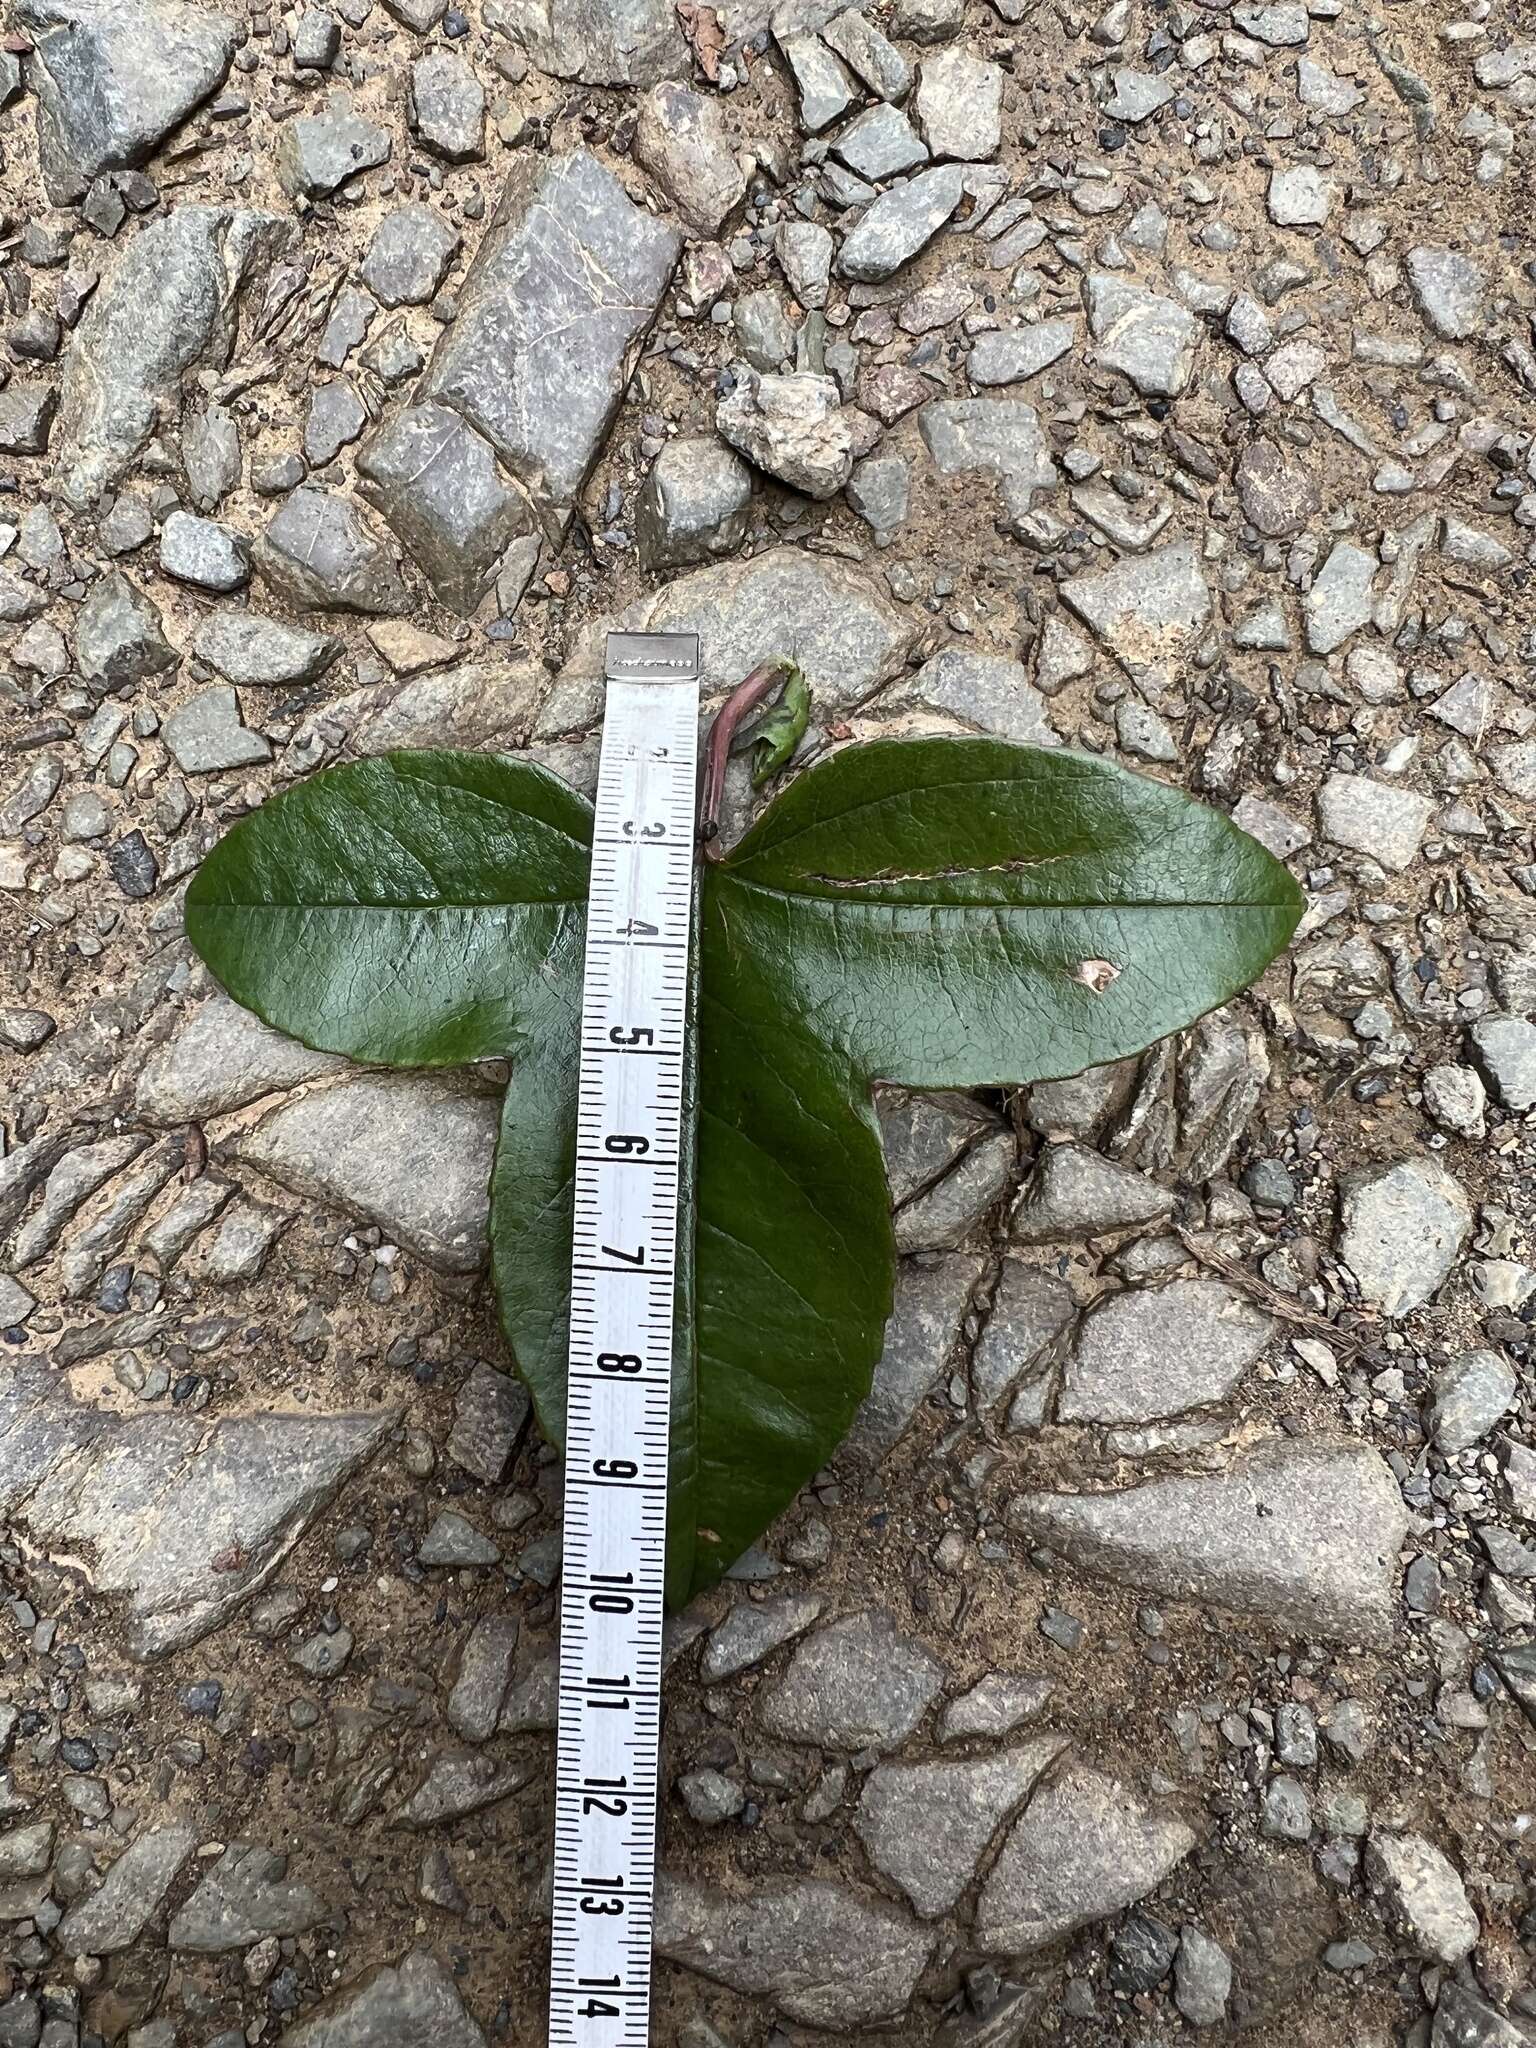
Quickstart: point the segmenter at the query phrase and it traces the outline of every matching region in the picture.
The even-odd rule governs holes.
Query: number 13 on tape
[[[550,2048],[643,2048],[648,2040],[657,1808],[669,1419],[689,1002],[689,950],[696,839],[699,643],[694,635],[609,635],[606,702],[594,831],[581,1028],[567,1420],[550,2017]]]

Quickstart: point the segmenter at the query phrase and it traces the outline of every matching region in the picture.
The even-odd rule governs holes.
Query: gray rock
[[[1441,1851],[1419,1834],[1374,1831],[1366,1841],[1364,1866],[1367,1884],[1382,1901],[1387,1915],[1411,1943],[1417,1955],[1452,1968],[1464,1960],[1477,1944],[1482,1929],[1457,1871]]]
[[[713,436],[686,436],[667,443],[651,467],[636,508],[636,531],[643,567],[652,572],[691,565],[734,553],[744,538],[752,488],[750,471],[727,446]]]
[[[71,1956],[113,1954],[130,1947],[158,1914],[170,1888],[196,1844],[197,1832],[188,1825],[174,1824],[144,1831],[115,1859],[98,1889],[71,1905],[58,1925],[55,1937],[64,1953]]]
[[[452,1977],[431,1953],[414,1949],[393,1965],[382,1965],[349,1984],[345,1984],[285,2029],[287,2048],[430,2048],[484,2048],[485,2035],[466,2011]]]
[[[914,102],[917,123],[934,158],[982,162],[995,156],[1001,145],[1004,72],[1000,66],[976,55],[959,41],[923,58]]]
[[[32,41],[26,79],[36,99],[39,166],[50,203],[58,207],[82,198],[91,184],[106,172],[133,168],[145,162],[162,140],[225,81],[239,37],[236,21],[226,13],[176,0],[146,0],[127,12],[114,0],[17,0],[12,20]]]
[[[461,237],[433,207],[420,203],[411,203],[391,209],[379,222],[360,265],[361,280],[382,304],[389,308],[427,303],[437,292],[460,245]]]
[[[1176,398],[1185,391],[1192,375],[1200,330],[1199,320],[1188,308],[1113,273],[1091,272],[1086,283],[1087,310],[1097,360],[1103,368],[1125,375],[1143,396]]]
[[[843,241],[836,264],[839,275],[859,282],[881,282],[924,249],[956,211],[964,194],[964,174],[958,165],[943,165],[926,171],[890,188],[875,200]]]
[[[1058,1276],[1037,1270],[1012,1256],[1003,1260],[990,1314],[972,1357],[972,1386],[977,1409],[985,1414],[1022,1379],[1035,1377],[1075,1318],[1076,1311],[1071,1289]]]
[[[850,505],[882,538],[894,535],[905,523],[910,503],[911,465],[901,454],[881,452],[856,463],[844,492]]]
[[[418,35],[427,35],[440,23],[446,11],[446,0],[384,0],[387,12]]]
[[[1065,602],[1123,663],[1134,670],[1139,665],[1157,666],[1176,657],[1208,626],[1212,612],[1211,594],[1192,541],[1181,540],[1143,555],[1127,557],[1106,570],[1089,571],[1065,580],[1060,587]]]
[[[1401,872],[1415,861],[1433,810],[1433,802],[1414,791],[1361,776],[1339,773],[1330,775],[1317,793],[1319,830],[1326,839],[1369,856],[1392,872]]]
[[[1077,323],[1072,316],[1063,316],[1020,327],[1006,328],[978,336],[967,360],[967,373],[973,386],[1007,385],[1022,382],[1038,374],[1068,353],[1075,343]]]
[[[1392,1317],[1405,1315],[1429,1301],[1451,1272],[1472,1225],[1472,1211],[1462,1185],[1433,1160],[1409,1158],[1350,1174],[1341,1183],[1341,1235],[1338,1256],[1355,1276],[1365,1301]]]
[[[715,1685],[757,1665],[782,1646],[805,1632],[820,1616],[824,1602],[816,1595],[793,1595],[761,1602],[742,1597],[709,1635],[701,1657],[700,1674],[704,1684]]]
[[[1220,2026],[1226,2018],[1233,1977],[1232,1964],[1222,1947],[1202,1929],[1188,1923],[1182,1928],[1174,1972],[1174,2002],[1181,2016],[1193,2027]]]
[[[178,657],[164,636],[160,614],[148,598],[120,571],[110,571],[95,580],[77,617],[75,637],[76,662],[83,676],[117,686],[139,682],[175,666]]]
[[[1487,1094],[1481,1079],[1471,1068],[1452,1064],[1440,1064],[1427,1071],[1423,1080],[1424,1103],[1431,1117],[1446,1130],[1464,1138],[1479,1139],[1486,1134]]]
[[[293,492],[277,509],[254,547],[255,564],[269,584],[297,607],[385,615],[409,609],[410,597],[389,553],[349,498],[307,485]]]
[[[351,380],[337,376],[312,389],[303,438],[304,457],[311,470],[323,467],[359,438],[368,422],[369,415]]]
[[[406,407],[386,421],[359,453],[357,464],[363,496],[380,512],[402,545],[424,571],[438,600],[463,616],[471,616],[490,591],[509,547],[536,530],[535,514],[523,491],[504,476],[490,443],[446,406],[429,403]]]
[[[289,1937],[305,1933],[324,1917],[325,1907],[310,1887],[288,1878],[288,1857],[266,1848],[235,1841],[223,1853],[170,1923],[169,1944],[174,1949],[213,1955],[247,1947],[270,1936]]]
[[[1307,648],[1313,654],[1328,655],[1340,647],[1356,632],[1371,622],[1376,608],[1372,585],[1379,566],[1375,555],[1342,540],[1335,543],[1303,600]]]
[[[594,464],[678,258],[680,236],[634,204],[611,173],[583,151],[556,158],[527,155],[511,173],[460,293],[457,317],[437,345],[420,394],[456,411],[495,448],[505,466],[537,501],[553,534],[562,530]]]
[[[1066,1370],[1056,1413],[1062,1422],[1138,1423],[1177,1415],[1224,1400],[1261,1356],[1274,1333],[1274,1321],[1222,1281],[1176,1280],[1163,1287],[1125,1292],[1096,1305],[1085,1318]]]
[[[1437,1448],[1451,1456],[1466,1450],[1481,1442],[1518,1400],[1519,1380],[1513,1366],[1500,1352],[1487,1349],[1474,1349],[1458,1354],[1434,1376],[1432,1399],[1425,1416],[1426,1431]]]
[[[278,622],[247,611],[223,610],[211,613],[200,623],[193,643],[195,654],[236,686],[293,684],[314,681],[330,667],[342,645],[336,638]]]
[[[394,1424],[393,1411],[325,1416],[297,1413],[225,1417],[213,1423],[188,1413],[121,1416],[61,1399],[49,1379],[22,1371],[0,1393],[0,1511],[45,1554],[66,1557],[91,1550],[96,1593],[130,1595],[128,1646],[134,1657],[148,1658],[202,1639],[237,1609],[268,1579],[343,1484],[372,1455]],[[226,1554],[238,1561],[214,1572],[209,1562]],[[123,1497],[135,1502],[131,1517],[119,1511]]]
[[[249,542],[228,526],[177,509],[167,516],[161,534],[159,557],[161,570],[175,580],[223,595],[243,587],[249,578]]]
[[[698,237],[717,235],[726,219],[745,197],[748,182],[727,137],[717,98],[707,98],[673,81],[656,84],[640,102],[634,138],[634,155],[664,191],[686,226]]]
[[[295,66],[302,69],[329,69],[334,63],[341,47],[340,25],[332,14],[324,8],[306,7],[299,14],[294,26],[292,42],[292,53]]]
[[[1010,1223],[1010,1236],[1018,1243],[1052,1243],[1105,1236],[1165,1221],[1174,1212],[1174,1195],[1141,1174],[1078,1144],[1044,1146],[1035,1169],[1021,1192]]]
[[[1327,223],[1336,195],[1335,182],[1313,165],[1297,165],[1276,168],[1271,171],[1267,197],[1269,217],[1278,225],[1286,227],[1322,226]]]
[[[1446,341],[1468,340],[1481,331],[1486,315],[1487,280],[1479,267],[1466,256],[1440,245],[1419,245],[1408,250],[1406,265],[1410,287],[1420,312],[1435,334]]]
[[[746,1804],[746,1797],[740,1786],[713,1768],[706,1767],[681,1774],[677,1781],[677,1789],[691,1818],[702,1825],[719,1825],[741,1813]]]
[[[0,1833],[0,1881],[8,1885],[19,1879],[41,1875],[49,1869],[53,1856],[56,1828],[52,1819]]]
[[[1429,2048],[1530,2048],[1529,2033],[1503,2016],[1448,1975],[1441,1983]]]
[[[1526,1017],[1500,1016],[1480,1020],[1469,1029],[1468,1040],[1470,1054],[1497,1101],[1508,1110],[1522,1115],[1536,1107],[1536,1024]]]
[[[416,60],[410,71],[407,92],[407,116],[413,134],[424,147],[453,164],[473,161],[484,156],[486,101],[485,90],[472,68],[452,49],[435,48]]]
[[[531,1764],[516,1764],[500,1769],[492,1757],[482,1752],[443,1752],[433,1758],[419,1787],[391,1818],[392,1827],[420,1830],[458,1819],[496,1804],[527,1784],[534,1773]]]
[[[519,1636],[519,1624],[515,1616],[492,1613],[475,1622],[463,1646],[445,1712],[450,1726],[463,1739],[481,1744],[495,1734],[511,1683],[513,1660]]]
[[[922,1918],[935,1918],[957,1904],[989,1843],[1034,1788],[1044,1770],[1066,1747],[1067,1737],[1045,1734],[1017,1748],[974,1760],[882,1764],[866,1780],[853,1825],[876,1870],[899,1886]]]
[[[1235,481],[1242,509],[1251,526],[1267,538],[1283,537],[1305,529],[1321,507],[1321,495],[1315,473],[1301,460],[1288,455],[1272,441],[1257,438],[1244,449],[1236,464]]]
[[[1002,656],[952,646],[932,657],[890,701],[912,702],[929,711],[945,714],[990,735],[1034,747],[1056,747],[1062,743],[1047,718],[1045,702],[1031,682],[1025,665]]]
[[[507,0],[501,11],[508,28],[540,70],[587,85],[645,87],[664,79],[688,77],[692,61],[670,0]]]
[[[919,433],[942,476],[979,472],[996,478],[1002,486],[1005,508],[1010,521],[1028,514],[1033,491],[1052,488],[1060,479],[1035,408],[1024,401],[988,398],[934,401],[918,414]]]
[[[13,1241],[11,1263],[18,1272],[48,1256],[68,1223],[91,1195],[136,1158],[144,1146],[143,1134],[126,1132],[69,1150],[48,1172],[41,1202],[28,1216]]]
[[[209,403],[184,424],[182,439],[182,454],[189,492],[195,506],[202,512],[214,512],[240,482],[241,458],[239,428],[233,414],[220,405]]]
[[[602,714],[605,634],[611,630],[699,632],[702,637],[703,681],[706,692],[734,688],[758,663],[781,656],[795,660],[806,673],[817,707],[831,712],[858,704],[902,670],[918,632],[909,610],[898,610],[858,567],[782,546],[751,558],[695,571],[614,616],[603,617],[584,630],[540,717],[535,737],[551,737],[596,723]]]
[[[840,130],[833,144],[836,155],[856,175],[875,185],[929,161],[929,151],[904,114],[898,109],[882,102],[860,113]]]
[[[1147,1590],[1260,1617],[1284,1632],[1312,1632],[1343,1641],[1388,1643],[1396,1614],[1397,1554],[1407,1530],[1407,1511],[1391,1472],[1376,1454],[1365,1447],[1266,1442],[1219,1473],[1158,1478],[1122,1491],[1097,1494],[1043,1493],[1020,1496],[1010,1503],[1009,1522],[1086,1569]]]
[[[759,1720],[769,1733],[781,1739],[847,1750],[890,1750],[913,1733],[943,1686],[943,1668],[916,1642],[900,1635],[887,1614],[867,1609],[823,1628],[796,1648],[786,1672],[759,1701]]]
[[[780,221],[775,233],[775,253],[796,298],[805,308],[822,308],[826,305],[835,243],[831,233],[817,223],[794,219]]]
[[[137,1080],[134,1103],[137,1115],[152,1124],[168,1127],[206,1120],[262,1098],[347,1069],[350,1063],[337,1056],[316,1052],[263,1024],[254,1014],[220,994],[214,994],[193,1009],[176,1038],[149,1058]]]
[[[530,1399],[522,1383],[478,1360],[459,1391],[455,1404],[454,1422],[446,1448],[450,1459],[486,1485],[500,1484],[505,1477],[530,1414]]]
[[[846,2030],[900,2016],[936,1945],[933,1933],[880,1900],[826,1880],[804,1879],[786,1884],[759,1882],[745,1899],[699,1882],[673,1875],[661,1878],[656,1901],[655,1946],[658,1955],[748,1996],[768,1998],[787,2018],[815,2027]]]
[[[987,1266],[981,1254],[957,1253],[919,1261],[905,1260],[899,1265],[893,1306],[870,1390],[847,1436],[846,1447],[853,1456],[873,1460],[883,1457],[909,1429],[922,1403],[945,1375],[972,1295]]]
[[[124,475],[152,437],[186,373],[197,367],[223,371],[233,351],[243,294],[270,264],[297,251],[298,226],[286,217],[241,209],[182,205],[149,224],[134,237],[86,309],[65,360],[59,426],[60,485],[70,506],[85,509]]]
[[[1310,1799],[1305,1786],[1294,1777],[1280,1773],[1266,1785],[1258,1829],[1263,1838],[1283,1842],[1302,1844],[1310,1839],[1313,1823]]]
[[[753,368],[768,373],[778,372],[795,355],[796,331],[789,319],[782,295],[771,286],[741,295],[732,311],[733,330],[740,353]]]
[[[832,498],[847,483],[852,467],[852,432],[834,379],[807,373],[772,376],[743,366],[731,391],[716,406],[716,424],[723,438],[759,468],[814,499]]]
[[[1175,88],[1165,76],[1156,76],[1122,64],[1113,73],[1113,92],[1103,107],[1103,113],[1110,120],[1134,126],[1144,122],[1172,101],[1176,94]]]
[[[981,1228],[1008,1187],[1017,1163],[1017,1140],[1012,1130],[997,1129],[980,1138],[942,1179],[904,1204],[895,1218],[896,1243],[899,1254],[945,1250],[961,1245]]]
[[[815,34],[804,34],[785,37],[780,45],[798,93],[801,125],[811,134],[818,134],[847,111],[857,97],[857,85],[841,61]]]
[[[939,1738],[944,1743],[976,1737],[1004,1739],[1023,1725],[1040,1717],[1055,1689],[1053,1681],[1034,1674],[996,1671],[986,1673],[966,1694],[947,1703],[940,1721]]]
[[[441,1509],[417,1549],[417,1560],[422,1566],[454,1568],[495,1564],[501,1560],[501,1548],[459,1513],[450,1509]]]
[[[11,454],[40,454],[47,451],[53,419],[58,407],[58,394],[52,386],[12,386],[0,396],[0,452]]]
[[[363,1217],[420,1257],[447,1272],[474,1272],[485,1261],[489,1179],[498,1113],[493,1099],[465,1093],[428,1075],[357,1075],[327,1089],[281,1105],[235,1141],[235,1156],[297,1193]]]
[[[327,197],[360,172],[386,162],[393,148],[388,131],[358,114],[349,95],[338,92],[319,113],[297,115],[280,126],[272,163],[281,186],[291,197],[313,199]]]
[[[181,771],[190,774],[207,774],[270,761],[271,745],[258,733],[244,726],[236,691],[228,685],[215,685],[205,688],[179,706],[164,723],[161,737]]]
[[[1126,1788],[1083,1764],[1071,1760],[1041,1785],[1016,1823],[983,1888],[977,1911],[975,1939],[984,1950],[1011,1955],[1029,1953],[1131,1904],[1155,1888],[1195,1846],[1194,1832],[1176,1815],[1151,1809]]]

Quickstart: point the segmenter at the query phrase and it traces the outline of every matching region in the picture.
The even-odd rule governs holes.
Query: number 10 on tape
[[[695,856],[700,647],[696,635],[609,635],[606,702],[594,830],[581,1027],[567,1420],[549,2044],[554,2048],[643,2048],[648,2039],[657,1807],[669,1415],[689,1025],[689,956]]]

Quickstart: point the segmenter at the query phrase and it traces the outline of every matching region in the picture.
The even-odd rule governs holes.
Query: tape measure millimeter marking
[[[549,2048],[644,2048],[649,2032],[670,1400],[687,1085],[691,921],[696,853],[699,657],[697,635],[609,634],[606,699],[594,828],[581,1025],[566,1446]]]

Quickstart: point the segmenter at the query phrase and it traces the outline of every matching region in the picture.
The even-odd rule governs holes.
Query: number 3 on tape
[[[641,2048],[648,2041],[658,1777],[668,1445],[694,861],[700,646],[696,635],[611,634],[593,847],[581,1029],[566,1448],[550,2022],[550,2048]]]

